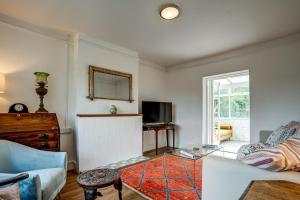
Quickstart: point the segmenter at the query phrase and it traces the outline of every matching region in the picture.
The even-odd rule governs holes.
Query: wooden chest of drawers
[[[55,113],[26,113],[22,114],[4,113],[0,113],[0,139],[4,139],[12,141],[19,143],[38,149],[52,151],[60,151],[60,131],[58,121]]]

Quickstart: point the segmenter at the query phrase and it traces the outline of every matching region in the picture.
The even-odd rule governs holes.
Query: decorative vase
[[[48,112],[44,107],[44,105],[43,100],[45,95],[47,94],[48,90],[46,85],[48,82],[47,83],[47,79],[49,75],[50,74],[43,72],[35,72],[34,75],[36,76],[36,80],[35,82],[40,86],[35,89],[37,94],[39,95],[40,99],[39,109],[35,112],[38,113],[43,113]]]
[[[115,105],[111,105],[110,112],[110,113],[114,115],[115,114],[117,114],[117,107]]]

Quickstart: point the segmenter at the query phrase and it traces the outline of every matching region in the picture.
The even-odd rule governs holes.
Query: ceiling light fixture
[[[170,20],[171,20],[179,16],[180,10],[178,6],[174,4],[167,4],[163,6],[162,7],[160,10],[160,15],[163,19]]]

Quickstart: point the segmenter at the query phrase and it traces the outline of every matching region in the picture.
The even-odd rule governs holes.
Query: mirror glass
[[[131,74],[126,74],[126,73],[109,70],[107,69],[90,66],[90,73],[89,77],[90,81],[90,91],[89,98],[92,99],[104,99],[119,100],[132,101],[131,96],[131,84],[132,78]]]
[[[94,96],[97,97],[103,97],[115,99],[129,99],[129,79],[126,77],[118,76],[99,72],[95,72],[94,75]]]

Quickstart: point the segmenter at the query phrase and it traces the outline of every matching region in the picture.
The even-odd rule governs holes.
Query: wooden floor
[[[155,150],[152,150],[144,152],[143,155],[147,157],[152,158],[158,157],[162,155],[166,152],[174,149],[171,147],[166,148],[168,147],[161,147],[163,148],[158,148],[158,155],[155,155]]]
[[[77,174],[73,171],[70,171],[68,174],[67,182],[61,193],[62,200],[83,200],[84,198],[83,188],[79,187],[76,181]],[[107,200],[118,200],[118,192],[117,192],[113,186],[98,190],[103,194],[103,197],[99,197],[96,199]],[[125,187],[123,187],[122,196],[124,200],[144,200],[144,198],[137,193],[132,191],[129,189]]]
[[[68,173],[67,182],[61,193],[62,200],[83,200],[84,196],[83,189],[77,184],[76,179],[78,175],[75,171],[69,171]],[[100,190],[103,195],[103,197],[99,197],[96,199],[107,200],[118,200],[118,192],[112,186],[104,189],[100,189]],[[144,198],[137,193],[131,190],[124,186],[123,189],[122,196],[124,200],[143,200],[146,198]],[[155,151],[151,151],[145,152],[144,155],[151,158],[158,157],[155,155]],[[167,148],[160,148],[159,150],[159,154],[158,156],[163,154],[166,151],[171,150]]]

